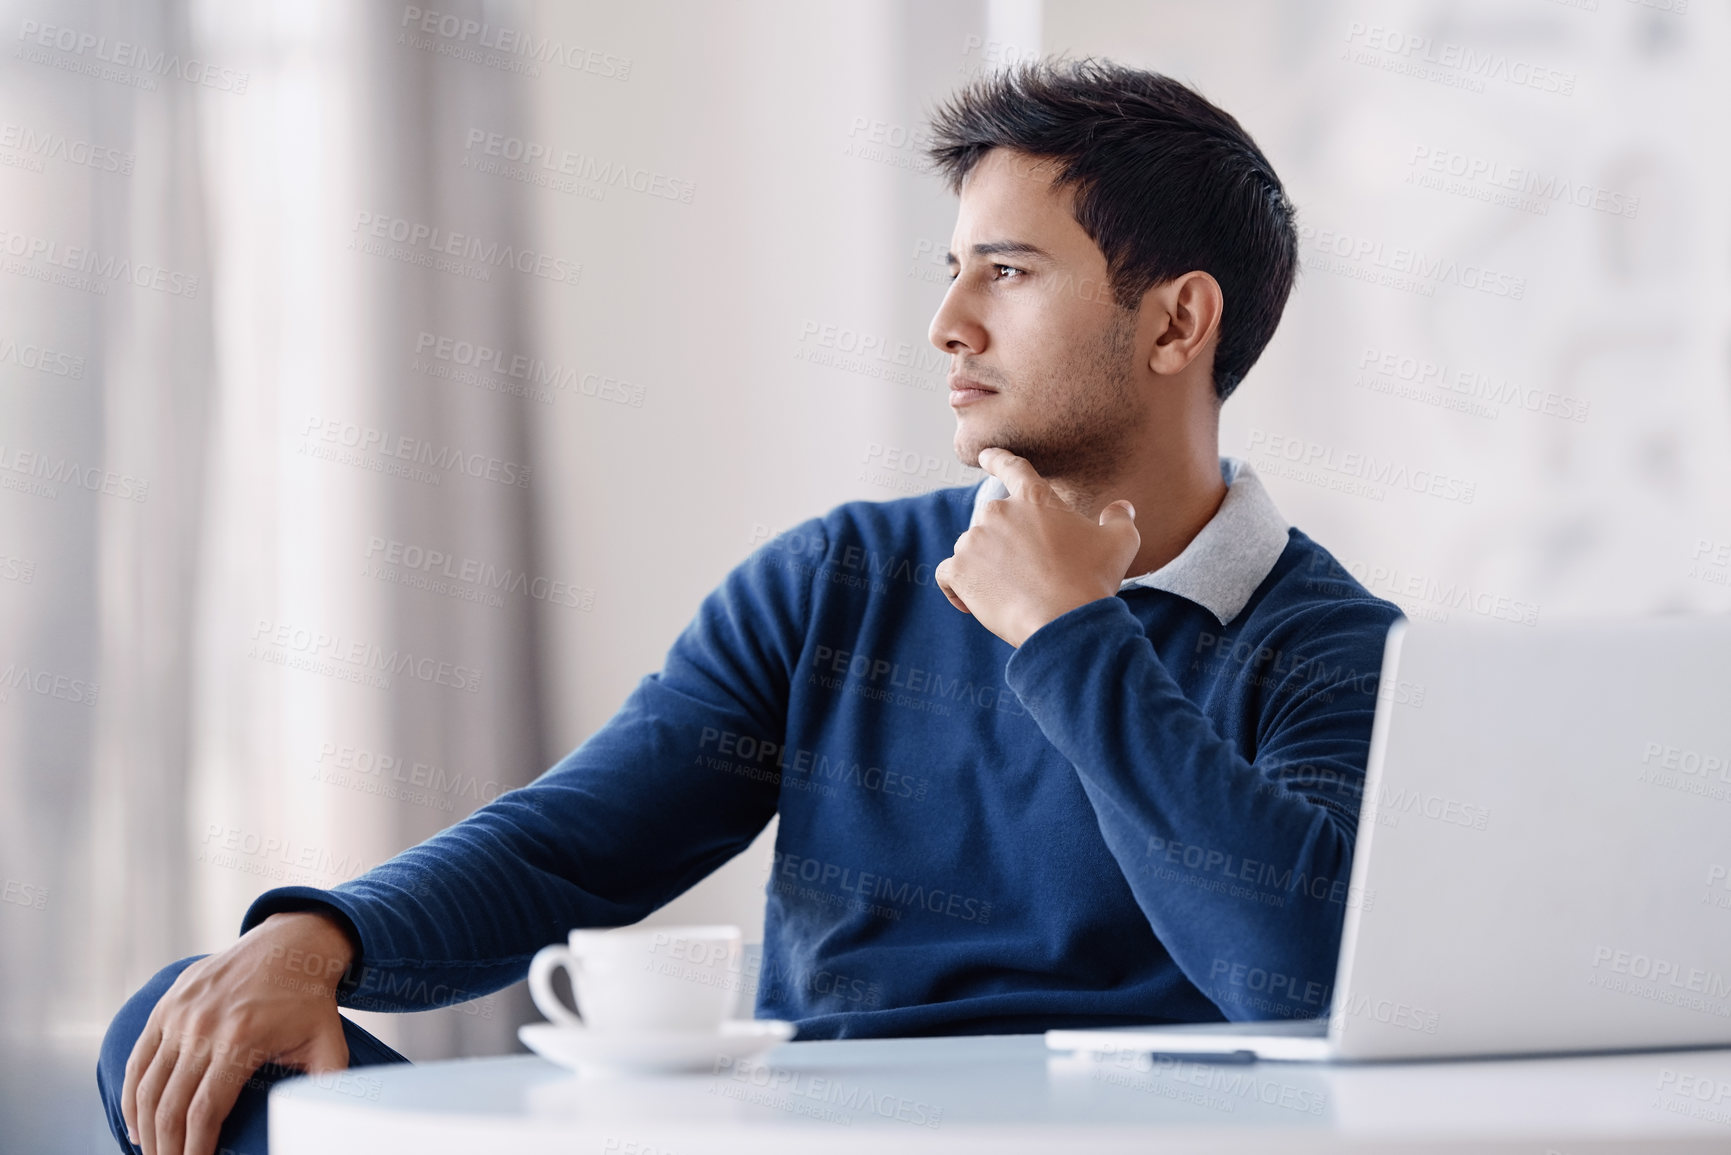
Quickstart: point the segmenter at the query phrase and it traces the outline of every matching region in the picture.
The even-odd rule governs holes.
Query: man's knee
[[[126,1140],[121,1100],[127,1061],[155,1006],[184,970],[205,955],[185,958],[164,968],[127,1000],[111,1022],[101,1048],[97,1073],[98,1085],[110,1126],[123,1151],[136,1151]],[[266,1119],[269,1086],[295,1072],[268,1062],[248,1078],[223,1126],[218,1148],[238,1153],[262,1153],[266,1148]],[[347,1018],[341,1019],[352,1067],[408,1061],[403,1057]]]
[[[154,1007],[185,969],[205,955],[198,955],[182,959],[163,968],[130,997],[113,1018],[102,1043],[97,1070],[98,1087],[112,1126],[116,1127],[117,1138],[124,1135],[124,1125],[120,1107],[120,1100],[128,1058]]]

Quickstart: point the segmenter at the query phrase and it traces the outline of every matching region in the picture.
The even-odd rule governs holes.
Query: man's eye
[[[990,267],[994,270],[1000,270],[1012,273],[1022,274],[1023,270],[1011,266],[1000,264],[995,264]],[[952,272],[947,279],[951,284],[957,279],[958,273]],[[997,279],[1005,279],[1001,277]]]

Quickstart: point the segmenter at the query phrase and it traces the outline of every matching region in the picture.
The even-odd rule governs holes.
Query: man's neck
[[[1124,577],[1136,577],[1160,568],[1178,556],[1218,511],[1228,488],[1221,475],[1216,442],[1211,439],[1204,444],[1194,441],[1183,447],[1169,447],[1167,452],[1150,452],[1131,462],[1116,477],[1078,482],[1063,478],[1047,478],[1057,495],[1074,509],[1094,519],[1111,502],[1126,498],[1134,506],[1141,545]]]

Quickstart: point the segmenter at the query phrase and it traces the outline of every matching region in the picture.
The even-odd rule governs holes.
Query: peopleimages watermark
[[[927,151],[933,141],[928,128],[885,121],[864,115],[857,115],[851,118],[847,135],[849,140],[842,148],[843,156],[872,161],[922,174],[933,172],[934,164]]]
[[[1698,537],[1695,543],[1686,572],[1686,576],[1721,586],[1731,585],[1731,541],[1717,541],[1704,537]]]
[[[0,228],[0,252],[6,259],[1,267],[6,272],[104,297],[110,283],[121,283],[188,299],[197,298],[201,282],[197,275],[109,254],[105,256],[86,246],[65,244],[53,238]]]
[[[338,419],[329,419],[314,415],[305,419],[300,454],[386,473],[399,474],[427,484],[439,484],[443,475],[428,470],[452,472],[510,487],[527,488],[533,467],[420,439]],[[377,454],[377,459],[368,460],[367,453]]]
[[[1365,992],[1359,992],[1344,998],[1344,1008],[1337,1009],[1336,1013],[1343,1011],[1346,1016],[1361,1018],[1415,1032],[1433,1035],[1438,1033],[1440,1025],[1440,1011],[1420,1007],[1402,1000],[1381,997]]]
[[[1205,992],[1217,1002],[1230,1001],[1246,1005],[1277,1018],[1316,1018],[1326,1013],[1332,994],[1332,982],[1297,976],[1230,959],[1216,958],[1211,961]]]
[[[1731,802],[1731,753],[1703,751],[1655,740],[1644,744],[1637,780],[1701,797]]]
[[[1483,49],[1359,21],[1348,22],[1345,45],[1340,56],[1351,62],[1475,92],[1484,92],[1487,82],[1500,82],[1516,88],[1528,88],[1552,95],[1573,96],[1577,80],[1576,74],[1514,57],[1493,49]]]
[[[1204,630],[1198,634],[1189,671],[1220,677],[1227,674],[1228,663],[1241,668],[1229,678],[1239,690],[1261,687],[1276,692],[1305,694],[1311,702],[1333,703],[1336,694],[1361,694],[1396,705],[1422,709],[1426,693],[1424,684],[1399,679],[1383,680],[1380,669],[1360,670],[1292,649],[1244,639],[1235,633],[1216,633]]]
[[[1250,889],[1243,893],[1222,889],[1230,897],[1254,898],[1269,906],[1284,907],[1289,897],[1300,896],[1336,906],[1369,909],[1374,907],[1375,891],[1352,886],[1347,879],[1311,874],[1302,869],[1277,865],[1231,852],[1149,834],[1146,855],[1156,877],[1169,881],[1183,881],[1169,866],[1181,866],[1194,875],[1211,875],[1228,884],[1244,882]]]
[[[1294,793],[1309,794],[1323,793],[1339,798],[1362,799],[1365,787],[1362,772],[1327,763],[1320,764],[1298,759],[1269,759],[1255,763],[1262,777],[1256,788],[1257,795],[1272,794],[1286,795]]]
[[[657,1143],[645,1143],[640,1139],[625,1139],[610,1133],[607,1139],[602,1139],[602,1155],[677,1155],[681,1154],[668,1146]]]
[[[503,606],[498,590],[550,604],[588,611],[594,608],[596,590],[573,583],[496,565],[460,555],[380,536],[371,536],[366,551],[363,575],[493,607]]]
[[[1318,229],[1307,224],[1298,226],[1301,260],[1306,271],[1316,270],[1425,296],[1434,296],[1437,285],[1447,285],[1515,301],[1524,300],[1527,277],[1483,264],[1428,254],[1413,246],[1388,244],[1382,240],[1333,229]],[[1317,255],[1307,255],[1307,247]]]
[[[22,584],[32,584],[36,573],[36,563],[28,559],[6,554],[0,554],[0,581],[13,581]]]
[[[179,53],[152,50],[125,40],[110,41],[105,37],[70,27],[25,19],[21,23],[14,56],[66,70],[147,90],[156,89],[155,78],[173,77],[190,84],[237,95],[245,95],[250,78],[247,72],[215,66],[191,57],[183,60]],[[65,55],[55,58],[31,49],[52,48]]]
[[[839,904],[862,913],[899,921],[908,910],[924,911],[982,925],[989,924],[994,904],[989,900],[915,882],[896,879],[882,873],[776,850],[772,851],[771,888],[778,893],[818,899],[825,902],[840,899]],[[843,892],[844,898],[833,893],[832,888]]]
[[[1406,181],[1423,187],[1547,216],[1551,205],[1561,203],[1618,217],[1636,218],[1640,199],[1634,195],[1522,166],[1514,166],[1493,159],[1421,143],[1414,146],[1408,160],[1409,172]]]
[[[951,705],[964,702],[977,708],[1022,716],[1029,712],[1008,684],[977,684],[968,677],[946,675],[939,671],[880,656],[869,655],[821,644],[814,646],[808,684],[942,716],[950,715]]]
[[[607,1136],[604,1141],[603,1153],[618,1153],[622,1155],[678,1155],[671,1148],[636,1140],[628,1140],[615,1136]]]
[[[997,39],[988,39],[976,34],[970,34],[964,37],[962,49],[962,60],[957,69],[958,75],[971,76],[996,68],[1011,66],[1038,56],[1040,51]]]
[[[727,1056],[717,1057],[713,1073],[720,1081],[710,1084],[709,1093],[753,1104],[775,1108],[805,1118],[850,1125],[855,1114],[897,1121],[936,1130],[942,1123],[943,1107],[899,1094],[878,1092],[831,1076],[796,1070],[781,1069]]]
[[[344,881],[378,865],[347,854],[338,855],[326,848],[297,842],[290,838],[263,834],[238,826],[209,822],[195,859],[199,863],[238,870],[280,880],[320,878]]]
[[[1443,824],[1478,830],[1488,829],[1489,808],[1444,795],[1417,789],[1402,788],[1391,793],[1384,784],[1370,797],[1366,799],[1360,814],[1360,823],[1371,822],[1390,827],[1398,827],[1403,816],[1417,816]]]
[[[903,582],[921,586],[933,586],[936,562],[901,554],[884,554],[864,546],[833,540],[819,532],[807,533],[800,529],[789,530],[770,539],[769,526],[755,522],[747,539],[753,546],[768,540],[764,548],[785,555],[785,564],[796,572],[813,574],[833,584],[883,593],[890,590],[889,582]]]
[[[929,392],[945,390],[950,355],[928,345],[867,333],[847,327],[808,319],[802,325],[799,346],[792,353],[795,359],[875,378]]]
[[[947,260],[948,248],[947,243],[929,238],[919,238],[915,242],[912,256],[907,274],[909,278],[933,284],[947,284],[952,279]]]
[[[1235,1112],[1240,1105],[1261,1104],[1319,1117],[1326,1110],[1326,1092],[1277,1080],[1264,1071],[1239,1069],[1233,1066],[1129,1050],[1117,1050],[1101,1054],[1089,1054],[1091,1080],[1190,1105],[1207,1107],[1224,1112]]]
[[[1406,491],[1471,505],[1476,497],[1476,482],[1434,470],[1416,469],[1395,460],[1355,451],[1342,451],[1310,440],[1251,428],[1247,448],[1260,472],[1310,483],[1326,488],[1381,501],[1389,490]]]
[[[1716,863],[1709,866],[1702,900],[1703,904],[1714,906],[1731,911],[1731,873],[1726,865]]]
[[[1522,386],[1473,368],[1452,368],[1444,363],[1367,345],[1362,352],[1354,385],[1372,391],[1419,401],[1495,420],[1499,406],[1578,423],[1586,422],[1591,402],[1552,391]]]
[[[261,618],[253,629],[249,655],[267,662],[387,688],[390,675],[404,675],[424,682],[478,693],[482,674],[472,667],[422,656],[397,648],[388,649],[375,643]]]
[[[359,1010],[397,1011],[448,1008],[458,1013],[490,1020],[495,1017],[495,999],[491,996],[481,996],[476,992],[439,982],[430,982],[416,972],[370,965],[363,962],[359,971],[359,981],[355,990],[343,999],[343,1006]]]
[[[495,779],[482,779],[476,775],[450,771],[437,765],[354,745],[325,742],[320,744],[315,760],[318,767],[313,773],[314,778],[332,785],[346,786],[364,792],[418,801],[449,811],[452,799],[469,801],[478,806],[493,801],[506,789]],[[437,797],[441,804],[425,801],[420,792]]]
[[[68,137],[64,134],[5,121],[0,123],[0,149],[11,150],[31,163],[14,165],[0,157],[0,163],[42,172],[45,161],[54,160],[74,167],[129,176],[135,167],[135,154],[109,146],[99,145],[85,139]]]
[[[841,784],[874,793],[920,801],[926,799],[931,783],[924,777],[876,765],[868,758],[864,763],[844,751],[827,754],[706,725],[701,732],[696,764],[763,781],[775,781],[800,790]]]
[[[497,55],[497,62],[517,64],[513,71],[524,71],[533,76],[540,74],[535,65],[552,63],[571,71],[619,81],[628,81],[632,64],[631,59],[520,29],[412,6],[404,6],[398,27],[437,39],[438,54],[485,64],[495,63],[478,50]]]
[[[645,387],[605,375],[551,363],[528,354],[511,352],[479,342],[420,330],[417,336],[411,368],[436,378],[450,379],[488,391],[527,397],[548,405],[555,403],[555,390],[640,409],[645,401]]]
[[[99,688],[97,683],[72,675],[16,662],[10,662],[0,670],[0,703],[9,702],[15,692],[23,692],[87,707],[95,707]]]
[[[58,457],[46,451],[26,450],[0,443],[0,488],[58,501],[60,485],[140,503],[146,500],[149,490],[149,481],[96,466],[84,466],[69,457]]]
[[[875,1009],[883,1004],[883,993],[881,983],[863,977],[833,970],[827,967],[797,968],[778,962],[772,957],[757,955],[746,962],[746,973],[758,976],[758,1000],[780,1000],[796,993],[855,1004],[852,1009]]]
[[[862,467],[857,479],[881,487],[908,493],[923,493],[933,488],[976,483],[985,475],[979,468],[965,466],[952,456],[941,458],[935,455],[869,441],[861,456]]]
[[[83,378],[86,362],[84,356],[54,350],[43,345],[6,337],[0,339],[0,364],[10,363],[19,367],[52,376],[77,380]]]
[[[0,902],[41,911],[47,908],[50,896],[47,888],[27,883],[8,877],[0,888]]]
[[[809,575],[818,583],[888,595],[893,590],[892,581],[921,586],[933,586],[936,561],[910,555],[881,553],[868,547],[831,538],[819,530],[792,529],[776,536],[761,548],[782,555],[777,562],[793,573]],[[762,523],[755,523],[747,539],[753,545],[763,542],[771,531]]]
[[[1406,570],[1398,566],[1317,555],[1310,564],[1306,588],[1347,592],[1352,585],[1362,585],[1367,591],[1397,602],[1408,616],[1447,623],[1451,611],[1460,610],[1488,619],[1535,627],[1542,607],[1532,602],[1478,588],[1465,581],[1442,579]]]
[[[578,284],[583,264],[557,255],[502,243],[389,214],[357,211],[348,248],[414,265],[456,273],[476,280],[490,281],[492,269],[508,268],[555,283]]]
[[[653,199],[692,204],[697,184],[652,170],[472,126],[466,134],[462,167],[540,187],[603,199],[608,188],[618,188]]]
[[[1659,1071],[1657,1084],[1658,1096],[1653,1105],[1668,1113],[1731,1127],[1731,1081],[1713,1076],[1687,1073],[1663,1066]]]
[[[1731,1017],[1731,1005],[1724,1001],[1731,997],[1731,976],[1682,962],[1610,945],[1599,945],[1594,948],[1590,974],[1586,975],[1589,986],[1721,1017]]]

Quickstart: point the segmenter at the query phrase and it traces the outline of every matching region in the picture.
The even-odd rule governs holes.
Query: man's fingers
[[[155,1055],[161,1040],[161,1032],[157,1015],[153,1013],[148,1020],[128,1058],[125,1070],[122,1093],[122,1111],[129,1138],[135,1144],[139,1143],[137,1092],[140,1081]]]
[[[1003,482],[1008,490],[1011,498],[1042,505],[1063,505],[1050,486],[1027,460],[1003,448],[991,447],[981,451],[978,459],[981,468]]]
[[[954,557],[940,563],[933,571],[934,578],[939,587],[953,606],[962,612],[971,613],[964,601],[955,592],[951,583]]]
[[[1135,508],[1128,500],[1118,499],[1102,509],[1098,521],[1099,526],[1109,532],[1117,540],[1118,548],[1123,551],[1124,564],[1128,566],[1132,563],[1140,547],[1140,534],[1135,524]]]
[[[1126,499],[1119,499],[1106,506],[1101,512],[1098,519],[1098,524],[1103,527],[1111,525],[1116,526],[1127,522],[1133,526],[1135,519],[1135,513],[1134,506]]]
[[[231,1111],[245,1084],[256,1069],[238,1061],[230,1054],[218,1055],[206,1070],[188,1104],[185,1119],[185,1155],[214,1155],[223,1122]]]
[[[304,1062],[304,1070],[310,1074],[348,1069],[350,1056],[348,1046],[339,1021],[326,1030],[321,1030],[310,1042]]]
[[[137,1141],[146,1155],[158,1155],[159,1147],[156,1131],[156,1113],[162,1092],[172,1074],[178,1058],[179,1041],[173,1034],[164,1034],[154,1054],[140,1077],[136,1094],[136,1119]]]
[[[209,1038],[200,1037],[184,1039],[172,1072],[163,1087],[155,1108],[153,1118],[156,1149],[151,1155],[186,1155],[186,1143],[188,1128],[188,1109],[211,1064],[212,1048]]]

